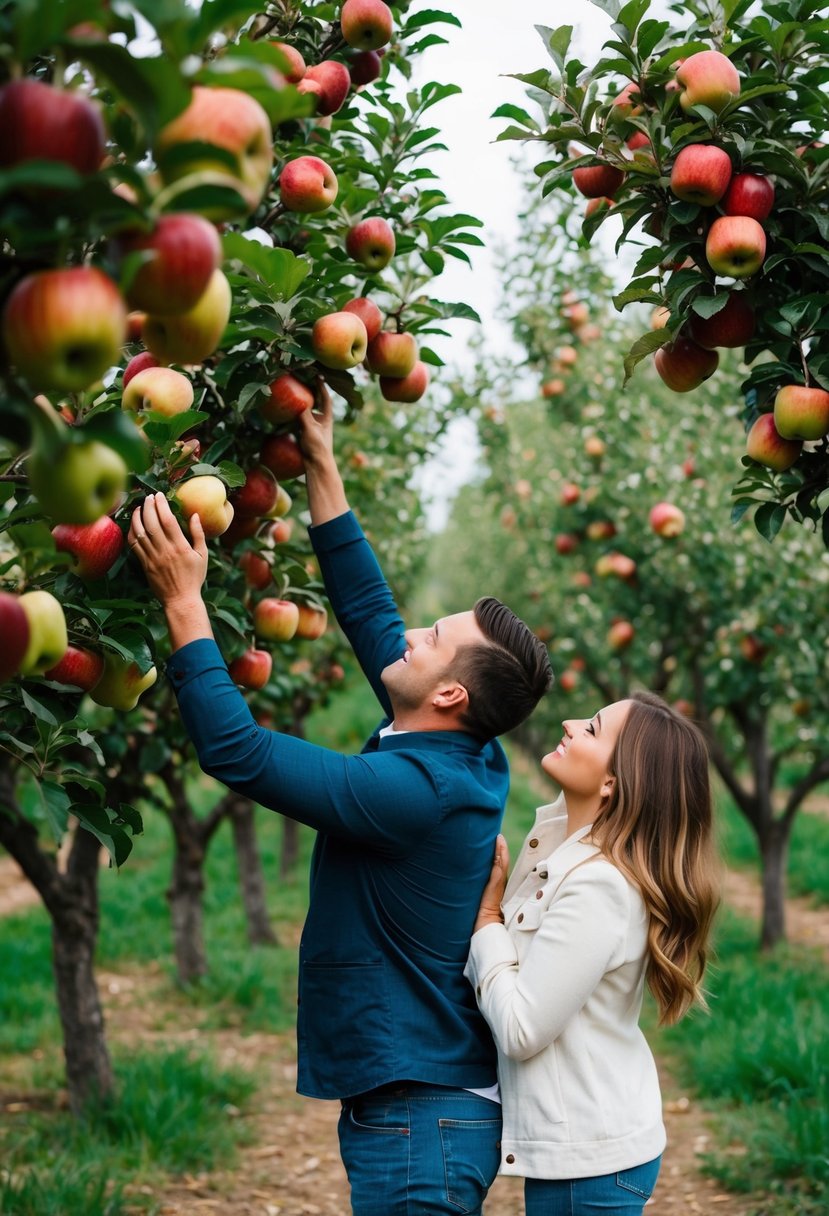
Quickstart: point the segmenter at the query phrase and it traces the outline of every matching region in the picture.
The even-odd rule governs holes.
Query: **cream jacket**
[[[536,1178],[559,1179],[596,1176],[644,1164],[660,1154],[666,1142],[655,1062],[638,1024],[643,999],[647,924],[645,907],[638,891],[591,845],[582,842],[588,827],[567,836],[563,797],[540,809],[510,878],[503,902],[505,924],[488,925],[473,935],[466,971],[497,1045],[504,1120],[500,1173]]]

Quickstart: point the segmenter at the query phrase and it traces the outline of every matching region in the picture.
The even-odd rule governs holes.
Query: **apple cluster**
[[[600,337],[599,327],[590,321],[590,311],[588,306],[572,289],[566,289],[561,296],[559,315],[562,323],[573,339],[582,342],[590,342]],[[562,396],[567,390],[567,378],[576,366],[579,358],[578,348],[568,341],[556,347],[550,365],[550,375],[541,384],[541,394],[546,400]]]

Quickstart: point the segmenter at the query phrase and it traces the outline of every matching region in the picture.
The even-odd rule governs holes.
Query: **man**
[[[479,601],[474,610],[445,617],[429,628],[405,630],[378,565],[347,503],[334,455],[331,400],[323,389],[318,412],[303,414],[300,426],[312,525],[310,532],[332,606],[386,715],[360,755],[348,756],[257,726],[215,645],[201,591],[208,561],[203,532],[196,516],[191,521],[191,547],[163,495],[150,496],[134,514],[128,538],[165,610],[173,651],[167,670],[203,770],[241,793],[316,829],[309,910],[300,947],[298,1031],[298,1091],[311,1097],[341,1099],[340,1142],[355,1216],[478,1213],[499,1164],[500,1118],[493,1043],[463,972],[480,896],[489,874],[508,789],[507,759],[496,737],[525,719],[553,680],[546,649],[507,608],[492,598]]]

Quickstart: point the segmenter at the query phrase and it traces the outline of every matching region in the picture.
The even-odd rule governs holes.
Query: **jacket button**
[[[534,838],[529,841],[529,847],[534,848],[538,847],[539,841],[537,838]]]
[[[504,1161],[508,1164],[512,1164],[515,1162],[515,1158],[513,1154],[507,1154]]]
[[[517,923],[519,923],[523,922],[524,916],[523,912],[518,914],[517,919]]]
[[[536,892],[536,894],[535,898],[537,899],[541,899],[543,895],[543,889],[541,889]]]

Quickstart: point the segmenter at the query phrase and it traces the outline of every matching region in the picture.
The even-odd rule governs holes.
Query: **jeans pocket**
[[[439,1119],[439,1126],[444,1162],[447,1201],[462,1213],[479,1213],[484,1199],[497,1173],[500,1163],[500,1138],[502,1121],[499,1117],[494,1119],[476,1120]]]
[[[406,1103],[390,1097],[374,1096],[369,1095],[350,1100],[347,1104],[349,1122],[356,1130],[377,1134],[408,1136],[410,1132]]]
[[[617,1186],[633,1193],[646,1200],[650,1198],[655,1187],[661,1163],[661,1156],[649,1162],[631,1169],[617,1172],[616,1177]]]

